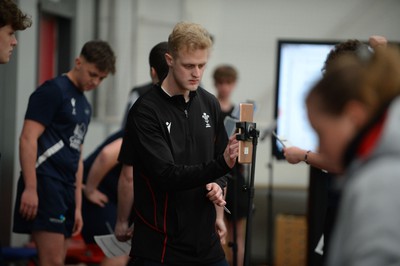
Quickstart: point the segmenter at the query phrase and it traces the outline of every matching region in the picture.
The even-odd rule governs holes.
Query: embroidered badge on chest
[[[202,118],[203,118],[205,122],[205,126],[206,128],[210,128],[211,127],[209,119],[209,115],[205,113],[203,113]]]
[[[76,115],[76,111],[75,107],[76,103],[76,99],[75,98],[71,98],[72,111],[72,115]]]
[[[168,131],[170,134],[170,130],[172,122],[168,122],[164,123],[166,124]]]

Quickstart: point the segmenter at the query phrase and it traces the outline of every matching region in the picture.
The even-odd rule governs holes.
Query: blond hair
[[[183,49],[187,49],[187,51],[194,51],[200,49],[208,49],[212,46],[212,42],[211,37],[209,33],[205,28],[200,25],[195,23],[185,22],[181,22],[176,24],[172,32],[169,36],[168,41],[168,51],[173,57],[177,56],[179,50]]]

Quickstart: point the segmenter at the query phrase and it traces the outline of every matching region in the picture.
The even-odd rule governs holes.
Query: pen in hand
[[[225,209],[223,210],[229,214],[231,214],[230,210],[224,205],[225,206],[221,206]],[[211,190],[206,188],[207,192],[210,192]]]
[[[226,213],[227,212],[229,214],[231,214],[230,210],[225,206],[223,206],[223,207]]]

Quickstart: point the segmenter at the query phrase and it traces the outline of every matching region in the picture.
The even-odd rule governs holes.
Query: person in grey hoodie
[[[388,47],[369,52],[368,50],[360,50],[354,55],[341,57],[335,62],[334,69],[325,75],[310,91],[306,99],[309,121],[319,136],[319,151],[327,156],[331,162],[342,166],[345,174],[337,179],[342,193],[338,214],[328,252],[327,266],[354,266],[358,265],[369,266],[400,265],[400,192],[400,144],[398,130],[400,126],[400,56],[399,49]]]

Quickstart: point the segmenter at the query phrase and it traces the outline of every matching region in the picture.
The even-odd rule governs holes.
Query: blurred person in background
[[[245,184],[244,165],[237,163],[228,177],[226,192],[226,200],[228,209],[231,211],[231,214],[226,213],[225,215],[227,223],[228,235],[228,244],[232,249],[232,256],[236,255],[236,259],[230,258],[228,260],[232,266],[234,260],[237,266],[243,265],[244,259],[245,237],[245,226],[247,214],[247,209],[248,195],[244,189]],[[236,88],[238,77],[237,69],[230,65],[219,65],[214,69],[213,76],[214,84],[216,91],[216,96],[221,106],[222,118],[223,120],[228,119],[227,117],[238,120],[239,118],[239,106],[234,104],[231,98],[232,94]]]
[[[326,74],[310,91],[306,99],[307,110],[311,125],[316,130],[319,140],[319,151],[329,160],[343,169],[344,175],[337,178],[341,193],[340,204],[327,256],[327,266],[346,265],[372,265],[397,265],[400,261],[400,254],[397,247],[400,246],[400,233],[398,229],[400,222],[399,208],[400,200],[398,189],[400,185],[400,148],[398,131],[400,118],[400,53],[397,47],[378,48],[371,52],[364,46],[353,55],[340,57]]]
[[[340,192],[335,189],[334,179],[335,175],[339,175],[343,173],[342,166],[333,162],[322,153],[319,151],[306,150],[295,146],[291,146],[283,149],[285,158],[289,163],[296,164],[301,162],[305,162],[313,167],[325,170],[329,173],[320,173],[320,175],[326,179],[322,182],[317,182],[318,187],[311,187],[310,190],[316,190],[326,196],[326,206],[317,202],[311,206],[318,206],[311,210],[317,213],[321,213],[321,223],[323,223],[323,232],[317,232],[323,234],[318,238],[319,240],[317,246],[322,248],[318,250],[322,250],[323,262],[326,258],[327,252],[329,249],[329,245],[333,224],[335,220],[337,210],[340,196]],[[369,47],[362,42],[356,39],[350,39],[344,42],[336,44],[334,48],[329,52],[322,68],[323,76],[327,75],[335,64],[335,62],[343,56],[353,56],[357,60],[357,50],[364,48],[371,50],[372,49],[378,49],[387,45],[387,41],[386,38],[378,35],[374,35],[369,37]],[[310,246],[314,250],[315,246]]]

